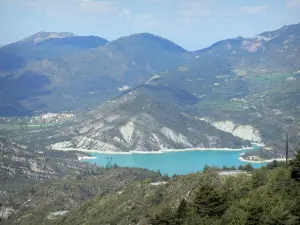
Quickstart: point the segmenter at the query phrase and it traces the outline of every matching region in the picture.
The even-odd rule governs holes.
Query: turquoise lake
[[[114,154],[94,153],[90,153],[91,156],[97,157],[97,159],[85,160],[91,163],[95,163],[98,165],[104,166],[108,163],[115,164],[122,167],[135,167],[144,168],[156,171],[160,170],[162,174],[166,173],[170,175],[177,174],[186,174],[194,172],[201,171],[206,164],[212,166],[222,167],[224,165],[229,166],[233,166],[237,167],[243,164],[248,164],[243,162],[238,159],[241,153],[252,150],[236,151],[218,151],[208,150],[206,151],[193,151],[171,152],[156,154]],[[266,163],[254,163],[252,167],[258,168]]]

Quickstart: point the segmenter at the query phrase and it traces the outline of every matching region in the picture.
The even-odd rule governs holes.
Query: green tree
[[[267,181],[267,175],[266,171],[265,171],[261,169],[260,170],[256,170],[252,175],[252,182],[253,188],[255,188],[265,185]]]
[[[205,166],[203,168],[203,172],[207,172],[209,169],[210,168],[209,165],[205,164]]]
[[[163,175],[161,179],[164,181],[169,181],[170,180],[170,176],[169,178],[168,174],[164,174],[166,175]]]
[[[177,218],[181,219],[185,219],[187,214],[187,207],[188,205],[186,200],[184,199],[182,199],[177,210]]]
[[[295,181],[300,181],[300,152],[299,150],[296,156],[296,158],[291,161],[291,178],[297,180]]]
[[[162,175],[160,170],[157,170],[158,175],[161,176],[162,176]]]
[[[243,171],[244,169],[243,165],[239,165],[238,167],[238,171],[239,170]]]
[[[238,204],[234,204],[228,209],[222,218],[221,223],[222,224],[227,224],[242,225],[246,224],[247,219],[248,217],[248,213]]]
[[[115,168],[118,168],[118,166],[119,165],[115,164],[114,163],[113,168],[117,169]]]
[[[240,170],[250,172],[254,170],[253,166],[249,163],[244,165],[239,165],[238,170]]]
[[[155,215],[153,219],[152,217],[150,220],[150,224],[153,225],[176,225],[175,219],[175,215],[174,214],[171,210],[170,207],[166,206],[166,207],[162,209],[161,213],[159,215]]]
[[[248,215],[247,221],[246,224],[249,225],[254,225],[261,224],[260,221],[261,217],[263,213],[263,208],[259,205],[255,205],[254,203],[250,205],[249,205],[247,210],[249,214]]]
[[[236,167],[232,165],[231,170],[237,170],[237,168]]]
[[[281,224],[284,225],[288,224],[290,225],[295,224],[295,225],[300,223],[295,223],[294,217],[291,221],[291,216],[289,215],[290,213],[283,201],[281,201],[275,206],[274,206],[269,214],[263,217],[262,218],[263,221],[261,222],[264,224],[272,224],[277,225]]]
[[[220,169],[218,167],[214,166],[210,166],[206,164],[203,168],[203,169],[204,174],[206,172],[215,171],[219,171]]]
[[[267,170],[268,169],[272,170],[282,165],[282,162],[280,162],[276,160],[273,161],[267,164],[266,168],[267,166]]]
[[[295,223],[290,223],[291,224],[300,224],[300,209],[299,211],[300,207],[300,196],[298,196],[295,200],[293,204],[291,206],[291,215],[293,222],[295,221]]]
[[[207,216],[212,217],[219,217],[223,214],[227,207],[225,200],[225,199],[221,194],[216,188],[216,187],[211,184],[205,184],[201,186],[200,186],[198,190],[196,192],[196,196],[194,202],[194,206],[196,210],[197,214],[198,214],[203,217]]]

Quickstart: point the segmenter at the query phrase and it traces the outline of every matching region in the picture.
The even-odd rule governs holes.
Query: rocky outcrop
[[[240,148],[251,145],[248,139],[252,141],[257,139],[246,137],[249,127],[240,127],[236,129],[226,130],[195,118],[182,113],[181,109],[177,103],[172,102],[168,103],[163,97],[157,98],[156,95],[159,89],[165,96],[169,95],[170,89],[165,87],[154,85],[156,89],[150,89],[151,93],[148,93],[149,82],[146,86],[142,86],[122,96],[114,101],[107,102],[90,113],[88,119],[81,121],[75,128],[78,135],[64,142],[53,144],[51,148],[59,150],[94,150],[106,152],[157,151],[168,149],[207,148]],[[144,94],[147,90],[147,99]],[[246,139],[242,141],[241,137]]]
[[[257,143],[261,143],[262,141],[261,137],[260,132],[259,130],[250,125],[235,124],[233,121],[218,121],[214,122],[210,122],[213,126],[220,130],[230,133],[235,136],[238,137],[242,138],[242,139]]]

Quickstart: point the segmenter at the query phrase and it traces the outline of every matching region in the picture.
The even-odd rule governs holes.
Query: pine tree
[[[299,211],[300,205],[300,196],[296,198],[291,208],[291,213],[294,218],[293,218],[296,222],[296,223],[300,224],[300,209]]]
[[[291,178],[297,180],[295,181],[300,181],[300,152],[299,150],[296,156],[296,158],[291,161]]]
[[[162,176],[161,171],[159,170],[157,170],[157,174],[160,176]]]
[[[184,199],[182,199],[177,210],[177,218],[181,219],[185,219],[187,214],[187,201]]]
[[[204,184],[206,185],[201,186],[197,192],[197,194],[194,202],[194,206],[196,209],[197,214],[203,217],[207,216],[212,217],[219,217],[223,214],[227,207],[225,200],[213,185],[208,184]]]
[[[150,224],[153,225],[167,225],[171,224],[174,225],[177,223],[175,222],[174,221],[174,214],[171,210],[169,206],[164,207],[159,215],[155,215],[155,217],[150,219]]]
[[[206,163],[205,166],[203,168],[203,172],[207,172],[210,168]]]

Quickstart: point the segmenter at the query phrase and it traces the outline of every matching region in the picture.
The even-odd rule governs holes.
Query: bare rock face
[[[260,143],[262,140],[261,141],[260,131],[252,126],[250,125],[235,124],[233,121],[218,121],[216,122],[212,122],[212,125],[218,129],[228,132],[232,134],[245,140],[248,140],[252,142]]]
[[[243,42],[241,46],[242,49],[251,53],[259,51],[263,46],[263,44],[259,41],[243,41]]]
[[[39,32],[27,38],[22,40],[21,42],[27,42],[35,44],[37,44],[48,39],[55,38],[63,38],[75,36],[75,34],[68,32]]]

